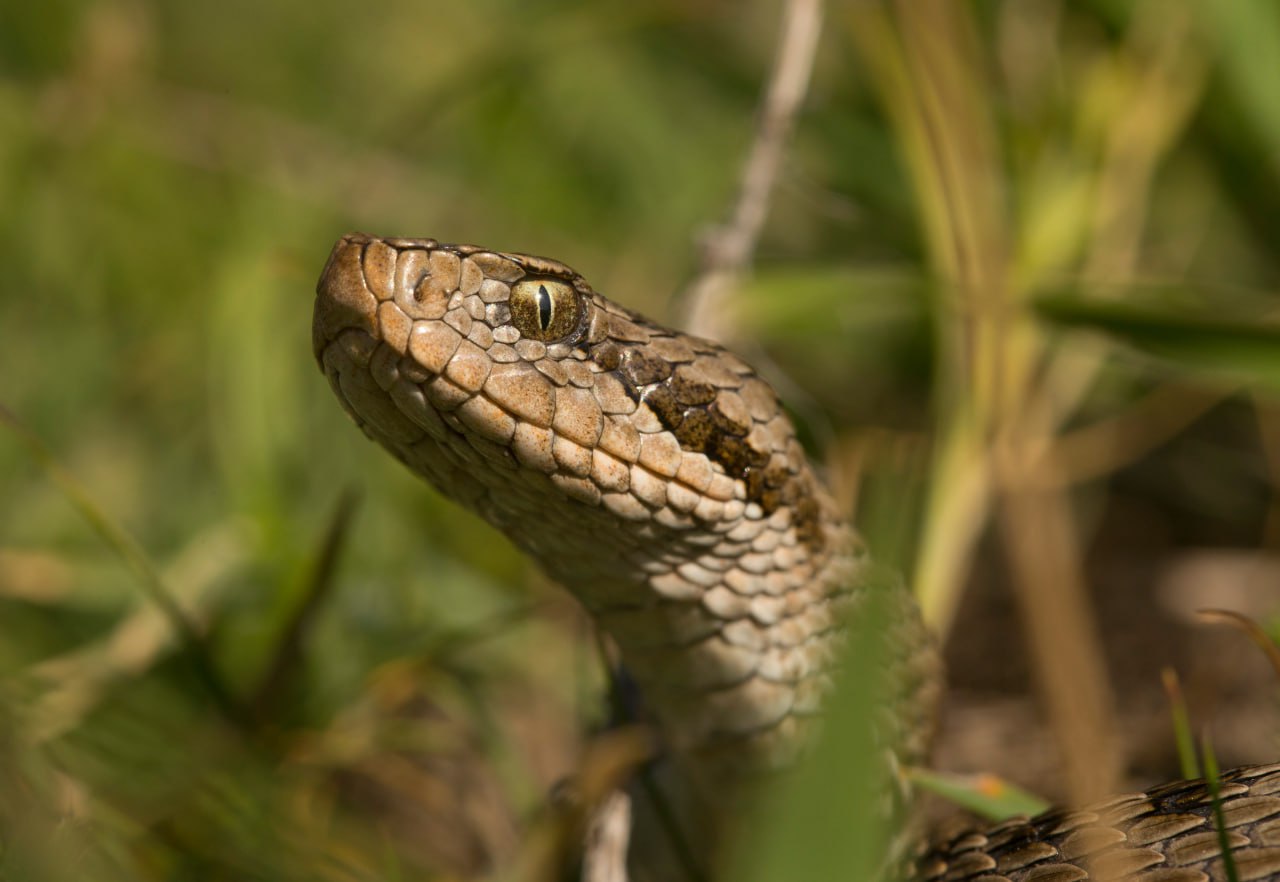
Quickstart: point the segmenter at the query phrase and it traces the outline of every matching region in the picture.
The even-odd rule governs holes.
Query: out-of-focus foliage
[[[0,438],[0,880],[379,880],[482,876],[495,866],[536,866],[524,830],[540,830],[548,789],[574,766],[578,740],[601,715],[593,644],[580,614],[489,529],[421,488],[362,438],[337,408],[309,354],[310,291],[334,237],[350,229],[475,242],[566,259],[612,298],[676,321],[683,307],[671,297],[696,266],[698,233],[726,214],[774,49],[780,8],[768,2],[528,3],[167,3],[151,0],[8,0],[0,11],[0,399],[120,530],[137,538],[233,705],[219,705],[164,614],[12,431]],[[777,381],[816,449],[853,485],[874,547],[914,575],[941,622],[957,588],[931,575],[949,566],[962,578],[990,501],[964,477],[986,467],[980,438],[1015,427],[1028,402],[1048,405],[1038,433],[1123,417],[1165,382],[1189,383],[1211,397],[1258,391],[1254,413],[1271,426],[1280,349],[1273,344],[1280,158],[1280,15],[1254,0],[1107,2],[985,0],[925,21],[910,3],[832,5],[815,72],[750,279],[724,323]],[[1266,479],[1252,474],[1190,503],[1228,520],[1242,492],[1271,499]],[[347,489],[360,498],[339,538],[325,536]],[[814,800],[825,782],[813,775],[793,799]],[[783,879],[775,854],[758,865]]]

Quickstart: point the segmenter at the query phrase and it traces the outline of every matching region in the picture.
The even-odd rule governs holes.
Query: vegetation
[[[407,3],[164,3],[154,0],[0,3],[0,405],[0,880],[374,880],[549,876],[560,832],[546,798],[602,715],[601,675],[588,622],[493,532],[420,486],[362,438],[336,406],[309,353],[310,292],[333,239],[349,229],[475,242],[566,259],[612,298],[677,322],[690,306],[676,295],[697,271],[699,236],[729,214],[783,14],[775,3]],[[881,558],[907,573],[932,623],[947,631],[983,559],[1006,568],[1072,793],[1083,798],[1114,785],[1123,764],[1088,593],[1090,549],[1108,543],[1115,499],[1139,499],[1140,524],[1173,539],[1138,556],[1149,573],[1184,548],[1231,547],[1259,562],[1280,538],[1276,217],[1280,217],[1280,11],[1256,0],[988,0],[833,3],[751,270],[715,320],[779,385]],[[835,706],[826,773],[800,777],[750,864],[756,878],[836,878],[864,853],[853,787],[866,754],[839,737],[860,718],[852,698]]]

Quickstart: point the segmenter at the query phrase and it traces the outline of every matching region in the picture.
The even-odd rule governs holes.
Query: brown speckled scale
[[[714,831],[743,781],[791,762],[818,713],[842,636],[841,618],[856,615],[870,589],[862,545],[814,474],[772,389],[745,363],[712,342],[667,329],[603,298],[575,271],[557,261],[423,239],[391,239],[351,233],[336,244],[318,285],[313,327],[314,352],[340,401],[364,432],[445,494],[486,518],[575,596],[616,643],[683,779],[681,816]],[[1081,812],[1057,812],[958,837],[927,855],[918,874],[926,882],[1048,882],[1110,878],[1168,882],[1223,878],[1202,784],[1187,781]],[[891,603],[902,611],[890,634],[898,699],[876,724],[879,738],[904,762],[919,762],[927,749],[940,673],[935,654],[901,585]],[[1229,829],[1244,879],[1280,879],[1280,769],[1231,771],[1224,786]],[[540,311],[512,293],[541,280],[570,297],[569,332],[549,340],[527,325]]]
[[[1154,882],[1221,882],[1226,879],[1209,790],[1202,780],[1172,782],[1143,793],[1117,797],[1083,810],[1054,810],[1031,819],[1018,818],[980,832],[970,832],[939,845],[921,863],[920,882],[1072,882],[1097,879]],[[1225,830],[1240,880],[1280,879],[1280,765],[1235,769],[1222,775],[1219,784]]]

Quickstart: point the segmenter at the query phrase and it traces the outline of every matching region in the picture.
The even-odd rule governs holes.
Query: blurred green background
[[[579,740],[600,714],[598,667],[588,624],[493,532],[427,491],[367,443],[338,409],[309,352],[312,287],[334,238],[349,230],[438,238],[559,257],[612,298],[677,323],[688,305],[674,296],[697,270],[700,238],[729,212],[777,42],[782,5],[762,2],[530,3],[159,2],[155,0],[0,0],[0,402],[16,419],[0,441],[0,879],[130,880],[476,878],[498,869],[536,879],[547,789],[575,765]],[[881,557],[907,571],[939,629],[965,622],[965,586],[977,580],[1010,584],[1028,641],[1081,612],[1086,672],[1065,683],[1044,660],[1027,662],[1052,723],[1083,703],[1107,717],[1107,686],[1054,699],[1054,690],[1105,679],[1088,615],[1092,549],[1136,545],[1148,575],[1190,548],[1228,548],[1263,566],[1280,535],[1275,498],[1280,360],[1274,289],[1280,269],[1280,7],[1251,0],[903,2],[833,3],[751,274],[726,307],[722,329],[777,382]],[[32,452],[31,435],[100,509],[103,529],[131,534],[198,636],[183,644],[146,586]],[[1059,731],[1067,772],[1106,746]]]

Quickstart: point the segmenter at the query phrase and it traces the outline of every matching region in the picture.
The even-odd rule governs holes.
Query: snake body
[[[574,270],[554,260],[434,241],[349,234],[336,243],[318,284],[313,326],[314,353],[343,406],[367,435],[448,496],[488,520],[575,596],[614,641],[685,783],[686,819],[726,813],[733,792],[758,775],[791,763],[818,715],[844,634],[841,623],[868,602],[867,555],[810,466],[774,391],[748,365],[713,342],[665,328],[602,297]],[[1221,878],[1204,786],[1191,783],[1076,813],[1051,815],[953,839],[920,860],[920,879],[1047,882],[1104,877],[1098,867],[1148,872],[1148,882]],[[888,638],[894,698],[874,725],[878,739],[904,763],[920,762],[926,751],[941,676],[937,658],[904,589],[895,587],[888,607],[896,611]],[[1253,858],[1254,878],[1280,878],[1280,799],[1280,767],[1232,771],[1222,789],[1237,852]]]

